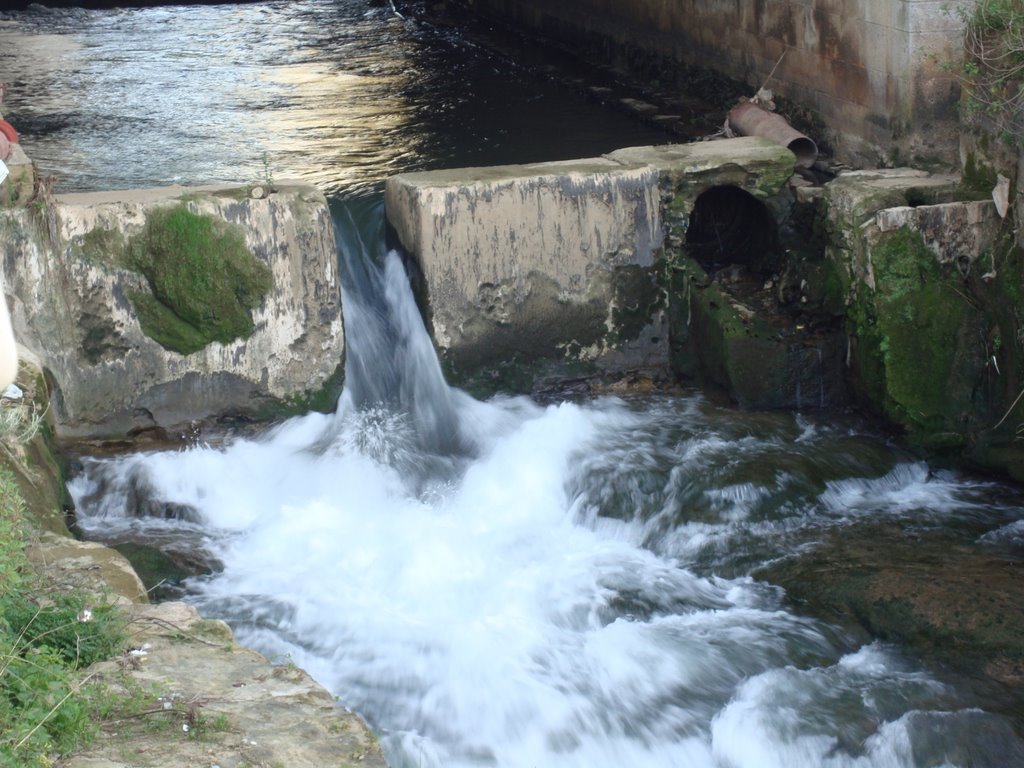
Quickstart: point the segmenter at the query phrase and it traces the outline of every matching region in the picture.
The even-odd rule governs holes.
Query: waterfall
[[[440,365],[413,298],[401,259],[395,251],[383,253],[382,214],[378,206],[356,200],[337,211],[336,228],[344,274],[343,304],[346,323],[346,345],[345,392],[338,409],[337,422],[342,425],[353,413],[375,409],[384,409],[407,418],[420,448],[441,453],[457,451],[461,443],[455,405],[458,394],[447,386]]]
[[[789,611],[780,589],[750,578],[751,565],[787,556],[823,531],[846,524],[853,501],[874,515],[914,515],[920,503],[954,515],[957,489],[911,464],[869,484],[853,479],[824,485],[820,479],[864,470],[863,461],[847,456],[848,430],[785,415],[743,419],[692,396],[539,406],[522,397],[477,401],[445,384],[398,255],[384,250],[379,202],[350,204],[338,213],[348,345],[345,390],[335,414],[294,418],[259,438],[92,462],[72,485],[83,527],[95,536],[127,522],[198,532],[221,569],[185,585],[201,612],[228,620],[242,643],[304,667],[375,729],[394,768],[618,768],[622,767],[797,768],[941,765],[932,759],[950,722],[961,741],[985,737],[988,714],[966,707],[950,710],[949,688],[883,643],[862,644],[842,629]],[[145,519],[136,515],[153,509],[182,512]]]

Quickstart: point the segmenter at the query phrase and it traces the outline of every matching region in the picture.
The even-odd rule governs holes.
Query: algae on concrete
[[[278,404],[316,392],[333,380],[345,355],[336,244],[326,199],[314,187],[282,184],[274,194],[258,199],[241,196],[237,187],[172,188],[54,196],[40,216],[27,208],[0,212],[4,278],[16,337],[39,354],[51,382],[55,428],[60,437],[115,437],[144,430],[180,430],[195,420],[251,417],[269,403]],[[180,275],[172,278],[148,249],[160,218],[184,220],[185,234],[208,236],[185,238],[184,247],[209,260],[198,272],[182,257]],[[200,307],[200,288],[207,291],[208,307]],[[153,340],[160,330],[171,350]],[[166,286],[177,280],[183,290],[177,293]],[[212,281],[210,263],[222,270]],[[219,246],[209,255],[210,242]],[[220,222],[208,226],[208,216]]]
[[[911,436],[927,443],[938,439],[948,447],[966,442],[965,428],[969,424],[984,361],[976,352],[977,339],[985,336],[984,322],[968,299],[963,281],[941,267],[919,233],[903,228],[887,235],[871,251],[876,290],[863,289],[857,294],[853,333],[858,340],[857,353],[865,391],[879,398],[884,414],[890,421],[905,428]]]
[[[841,375],[843,351],[832,314],[827,316],[827,328],[812,330],[775,307],[748,306],[735,295],[734,289],[716,277],[707,274],[692,257],[681,255],[676,258],[671,274],[670,293],[671,362],[673,371],[682,379],[694,379],[722,388],[732,401],[744,408],[758,409],[831,407],[843,402],[846,390]],[[761,289],[759,299],[769,292]]]
[[[846,317],[851,385],[863,405],[906,433],[913,443],[932,449],[972,449],[994,425],[1008,380],[1020,381],[1016,366],[1004,363],[1017,358],[1013,350],[998,351],[1007,339],[1017,339],[1015,315],[1020,304],[1008,287],[1021,276],[1009,260],[993,257],[992,240],[998,221],[991,201],[950,201],[963,191],[958,177],[930,175],[909,169],[843,174],[825,187],[825,214],[830,233],[829,257],[848,281]]]
[[[252,312],[271,288],[270,268],[254,256],[246,245],[245,234],[241,229],[213,216],[196,214],[182,205],[173,208],[155,209],[148,214],[145,229],[131,240],[129,248],[129,266],[145,276],[152,292],[151,297],[138,290],[128,294],[136,309],[144,333],[165,347],[183,354],[189,354],[214,341],[225,343],[250,336],[254,329]]]
[[[789,217],[795,205],[785,183],[792,177],[795,160],[789,150],[761,139],[750,138],[702,144],[621,150],[609,155],[614,159],[649,162],[658,167],[667,256],[662,281],[667,296],[671,370],[681,379],[697,379],[724,389],[729,398],[745,408],[822,407],[836,405],[844,399],[840,341],[835,330],[842,312],[844,276],[821,252],[783,248],[778,222]],[[703,215],[709,224],[702,230],[699,220]],[[793,283],[794,291],[784,290],[784,283]],[[719,232],[724,225],[733,239]],[[811,211],[800,210],[812,222]]]

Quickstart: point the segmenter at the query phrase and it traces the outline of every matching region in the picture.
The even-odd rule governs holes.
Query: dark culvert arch
[[[694,204],[687,231],[686,244],[689,253],[709,274],[731,265],[745,267],[760,274],[776,270],[780,265],[781,248],[777,223],[766,205],[741,188],[731,185],[713,186],[699,195]]]

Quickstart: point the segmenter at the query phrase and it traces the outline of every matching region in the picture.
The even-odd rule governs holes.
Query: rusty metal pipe
[[[765,110],[751,102],[744,102],[732,109],[728,114],[728,121],[731,128],[742,135],[763,137],[787,147],[796,157],[798,165],[807,169],[817,160],[818,150],[814,141],[794,128],[780,115]]]

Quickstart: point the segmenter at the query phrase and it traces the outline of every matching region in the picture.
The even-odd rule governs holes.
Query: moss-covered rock
[[[903,431],[917,445],[945,452],[971,450],[999,418],[998,413],[1017,393],[1011,391],[1021,379],[1018,358],[1021,271],[1006,255],[995,256],[992,244],[1000,222],[990,201],[951,202],[953,195],[963,201],[964,189],[958,177],[934,176],[907,169],[845,174],[825,187],[825,223],[829,236],[828,255],[845,277],[846,310],[851,388],[862,404]],[[999,351],[1012,338],[1011,350]]]
[[[333,413],[336,409],[344,387],[344,362],[339,362],[333,374],[326,378],[319,388],[297,393],[281,399],[271,399],[255,412],[253,418],[258,421],[273,421],[303,415],[314,411],[320,413]]]
[[[56,195],[36,215],[36,206],[0,212],[0,250],[15,336],[39,355],[50,383],[54,428],[61,438],[116,438],[145,431],[188,432],[193,422],[252,417],[265,406],[300,399],[332,382],[345,355],[336,243],[330,210],[321,192],[307,185],[281,185],[260,200],[241,194],[239,187],[176,188]]]
[[[887,234],[870,250],[875,290],[861,284],[850,317],[855,344],[856,369],[862,390],[869,400],[878,404],[885,418],[905,428],[911,436],[925,443],[942,442],[946,447],[965,444],[968,429],[976,419],[985,362],[979,338],[984,338],[986,321],[969,299],[965,283],[953,269],[939,264],[934,253],[926,246],[920,234],[904,228]]]
[[[910,644],[917,651],[972,672],[979,671],[996,680],[1017,686],[1024,675],[1024,635],[1019,631],[1023,621],[1024,589],[1016,559],[962,540],[949,530],[924,532],[892,524],[867,523],[842,529],[814,548],[764,567],[755,577],[783,586],[790,601],[802,611],[864,629],[873,637]]]
[[[188,355],[214,341],[225,343],[250,336],[255,328],[251,313],[271,288],[271,270],[249,251],[242,230],[212,216],[195,214],[183,205],[150,211],[144,231],[131,240],[128,265],[145,275],[152,294],[137,290],[128,293],[145,333],[166,348]]]

